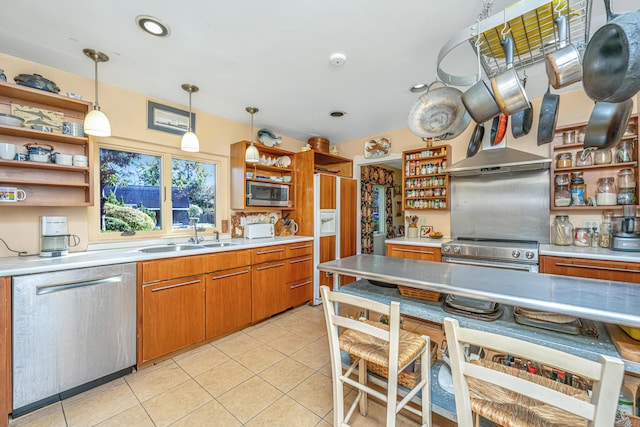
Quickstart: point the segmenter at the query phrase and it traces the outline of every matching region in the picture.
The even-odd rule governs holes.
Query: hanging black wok
[[[607,13],[607,24],[598,29],[589,42],[586,48],[583,59],[583,84],[585,92],[593,100],[614,103],[624,101],[634,96],[640,89],[640,11],[626,13],[621,15],[614,15],[611,10],[611,0],[605,0],[604,2]]]

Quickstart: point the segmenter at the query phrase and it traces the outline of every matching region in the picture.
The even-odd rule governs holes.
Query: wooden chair
[[[367,396],[371,395],[387,403],[386,427],[395,427],[396,414],[404,408],[421,417],[423,427],[429,427],[431,423],[430,398],[430,341],[428,336],[420,336],[400,329],[400,305],[397,301],[387,305],[367,299],[338,292],[331,292],[327,286],[322,286],[321,291],[329,339],[333,384],[334,426],[346,426],[359,402],[361,415],[367,416]],[[398,373],[422,356],[419,382],[398,403]],[[337,314],[335,303],[340,303],[388,316],[389,326],[363,319],[358,320]],[[367,385],[367,363],[376,364],[387,373],[387,395]],[[344,409],[344,384],[348,384],[359,390],[356,398],[345,416]],[[348,352],[355,359],[349,369],[344,373],[342,369],[341,350]],[[421,408],[417,409],[406,404],[419,392],[421,392]],[[349,377],[358,367],[358,382]],[[342,335],[338,329],[343,328]]]
[[[618,396],[624,374],[624,363],[618,358],[600,355],[596,362],[567,353],[520,340],[492,333],[460,327],[457,320],[445,317],[444,322],[454,387],[458,427],[469,427],[473,425],[472,412],[476,414],[476,424],[481,416],[503,426],[523,427],[536,426],[577,426],[600,427],[614,425]],[[568,372],[593,381],[592,397],[586,391],[532,373],[486,360],[467,361],[464,352],[464,345],[480,345],[486,349],[521,357],[525,360],[535,361],[545,366]]]

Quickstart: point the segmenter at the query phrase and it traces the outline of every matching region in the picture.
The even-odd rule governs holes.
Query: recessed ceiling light
[[[419,83],[412,86],[411,85],[410,91],[414,93],[421,92],[426,90],[428,86],[426,83]]]
[[[332,117],[342,117],[347,114],[343,111],[333,111],[328,114]]]
[[[161,37],[166,37],[170,35],[170,30],[168,26],[164,22],[157,18],[151,16],[145,15],[141,15],[136,17],[136,22],[139,28],[140,28],[145,32],[154,36]]]

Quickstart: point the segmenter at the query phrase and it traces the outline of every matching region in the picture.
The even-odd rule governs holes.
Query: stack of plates
[[[75,136],[84,136],[83,124],[76,123],[72,122],[63,122],[63,134],[65,134]]]
[[[72,162],[73,166],[77,166],[86,167],[88,166],[88,157],[83,155],[73,155],[72,158]]]
[[[443,310],[449,313],[455,314],[479,320],[488,321],[493,321],[499,318],[503,312],[503,308],[499,303],[487,301],[478,300],[466,297],[455,295],[447,295],[443,304]]]

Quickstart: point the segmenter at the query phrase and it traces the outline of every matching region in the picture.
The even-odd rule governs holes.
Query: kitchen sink
[[[188,250],[203,249],[206,247],[202,245],[188,244],[179,244],[177,245],[167,245],[150,247],[139,249],[138,251],[146,253],[153,253],[174,252],[184,251]]]
[[[226,242],[216,242],[214,243],[207,244],[203,245],[206,247],[213,248],[220,248],[234,246],[238,245],[236,243]]]

